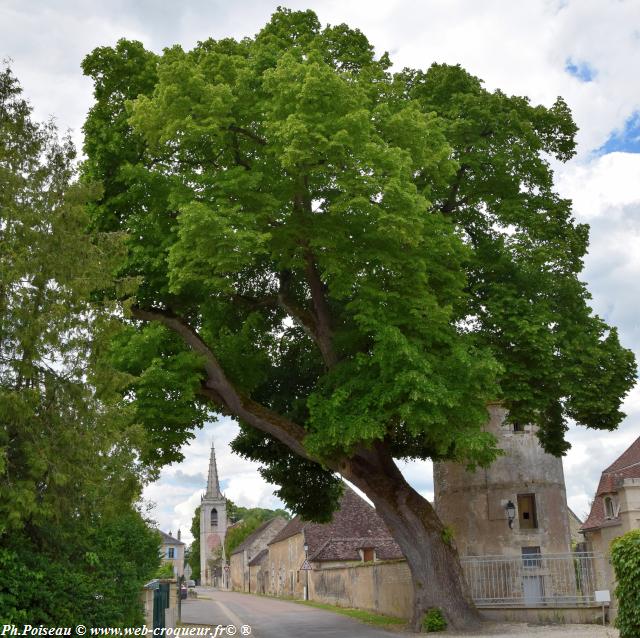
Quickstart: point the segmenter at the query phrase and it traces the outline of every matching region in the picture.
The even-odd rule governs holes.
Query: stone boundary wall
[[[312,570],[309,574],[310,600],[339,606],[362,609],[386,615],[407,618],[411,617],[413,602],[413,591],[409,568],[405,561],[390,561],[343,567],[333,567],[316,570]]]

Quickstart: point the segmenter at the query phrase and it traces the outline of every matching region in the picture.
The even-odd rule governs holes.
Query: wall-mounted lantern
[[[510,529],[513,529],[513,523],[515,519],[516,508],[513,502],[510,500],[506,503],[505,508],[508,519],[508,524]]]

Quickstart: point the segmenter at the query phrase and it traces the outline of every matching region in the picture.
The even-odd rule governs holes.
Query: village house
[[[339,508],[334,514],[331,522],[324,524],[306,522],[298,516],[289,522],[268,544],[268,555],[255,556],[253,565],[257,589],[262,588],[274,595],[300,598],[304,597],[305,588],[313,584],[308,582],[308,570],[301,569],[306,560],[314,572],[314,583],[319,583],[318,571],[392,559],[402,559],[403,555],[376,510],[346,485]]]
[[[266,547],[248,561],[249,575],[249,583],[250,591],[254,593],[263,594],[268,593],[269,577],[269,551]]]
[[[575,513],[571,508],[568,508],[570,532],[572,550],[577,550],[584,545],[584,537],[581,530],[583,522]]]
[[[184,561],[185,545],[181,540],[181,533],[179,529],[177,533],[177,538],[172,537],[171,532],[168,534],[159,529],[161,540],[160,555],[162,564],[170,564],[172,568],[174,577],[178,578],[184,575]]]
[[[284,518],[279,516],[264,522],[240,544],[232,551],[230,558],[230,587],[236,591],[256,592],[257,582],[251,588],[250,567],[251,561],[259,555],[267,553],[267,545],[286,525],[288,521]]]
[[[634,529],[640,529],[640,436],[627,450],[602,472],[590,513],[581,529],[589,548],[596,552],[605,556],[604,567],[604,579],[612,593],[615,588],[615,577],[609,560],[611,542],[616,538]]]

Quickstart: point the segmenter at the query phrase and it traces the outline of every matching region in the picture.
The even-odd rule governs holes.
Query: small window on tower
[[[604,498],[605,510],[605,515],[607,519],[615,518],[615,511],[613,499],[608,496]]]
[[[218,525],[218,513],[217,511],[214,507],[211,511],[211,527],[217,527]]]
[[[538,529],[535,494],[521,494],[517,496],[519,525],[520,529]]]
[[[513,423],[513,431],[516,432],[525,432],[525,427],[523,423],[521,423],[515,422],[517,423]]]
[[[521,551],[523,559],[523,566],[527,568],[541,567],[541,560],[540,556],[541,552],[541,548],[538,546],[533,547],[522,547]]]

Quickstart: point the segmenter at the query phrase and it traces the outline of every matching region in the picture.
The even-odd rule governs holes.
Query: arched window
[[[214,507],[211,511],[211,527],[217,527],[218,525],[218,513],[217,511]]]
[[[613,499],[608,496],[604,498],[605,511],[605,515],[607,519],[615,518],[614,506]]]

